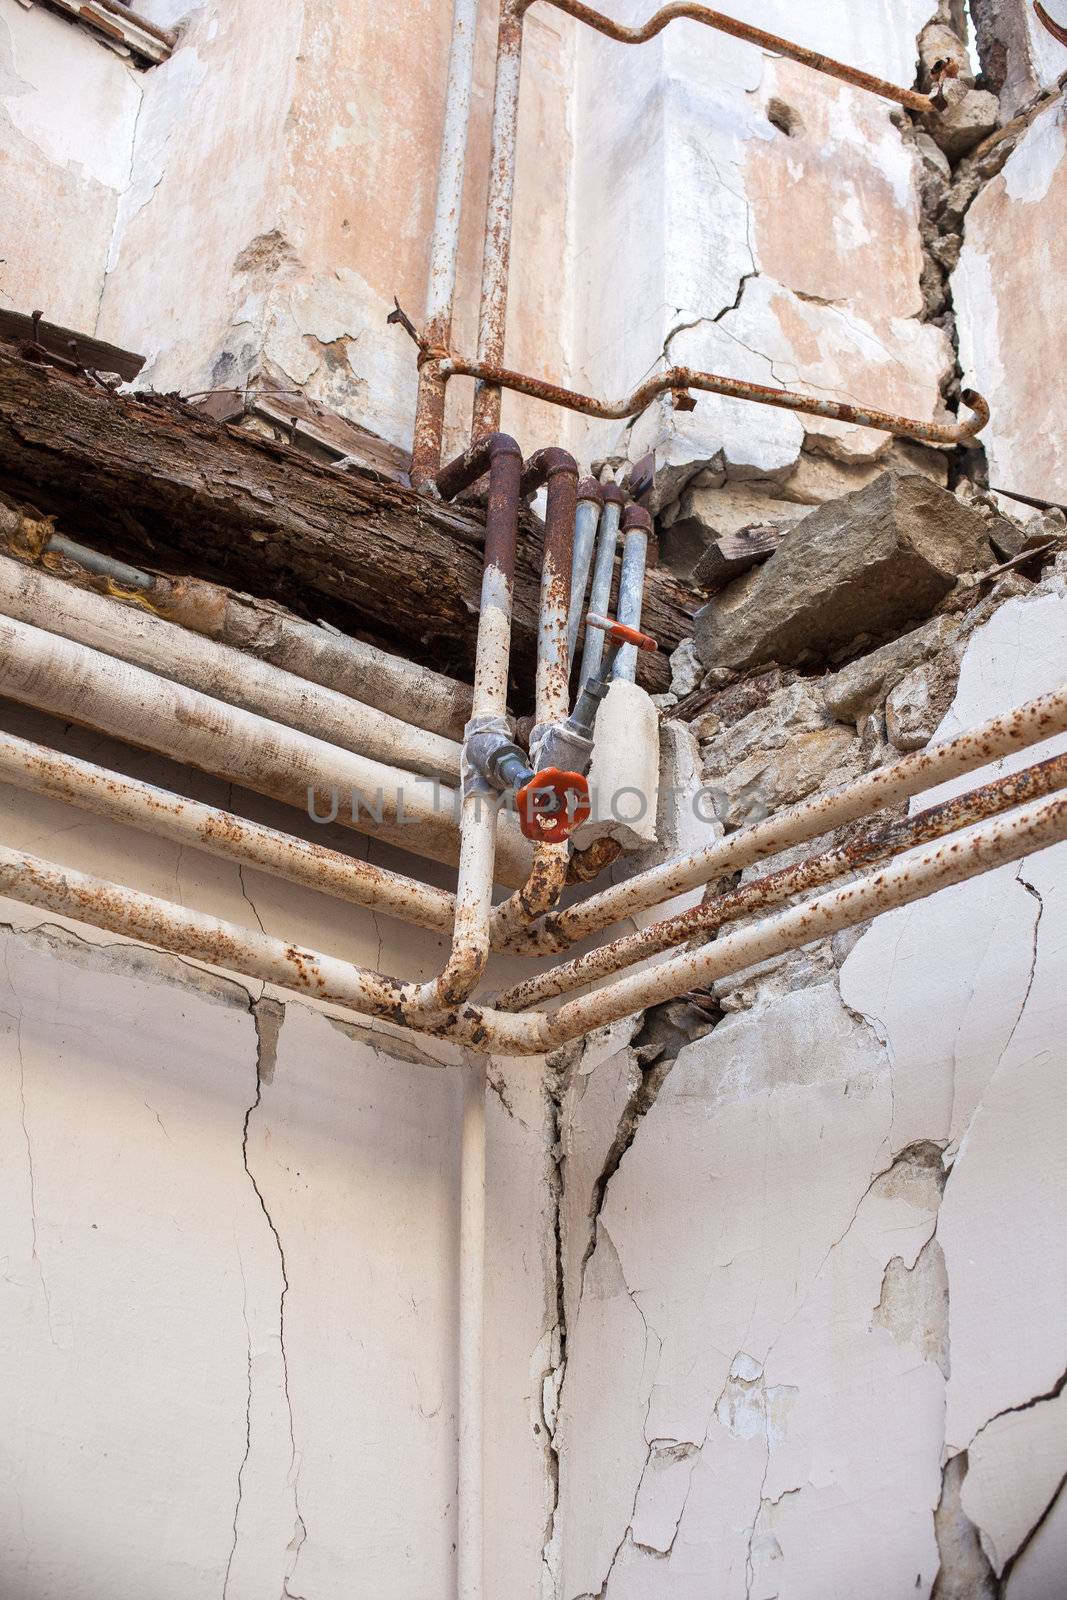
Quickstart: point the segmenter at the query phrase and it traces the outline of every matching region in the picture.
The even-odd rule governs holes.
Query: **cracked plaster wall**
[[[578,37],[576,192],[586,200],[576,243],[576,375],[587,392],[627,393],[666,355],[673,362],[927,416],[937,410],[939,385],[954,358],[944,332],[921,319],[918,161],[894,124],[892,105],[685,20],[642,47],[616,45],[584,30]],[[730,479],[779,481],[794,477],[804,448],[856,465],[887,452],[885,435],[703,395],[693,414],[674,413],[667,400],[647,410],[629,435],[621,425],[595,424],[587,433],[590,454],[621,449],[634,457],[655,444],[666,477],[665,502],[702,466]],[[865,5],[785,0],[762,8],[759,24],[903,84],[915,79],[917,34],[931,14],[930,0]],[[612,14],[631,23],[648,12],[641,0],[626,0]]]
[[[992,422],[983,435],[992,485],[1047,499],[1062,500],[1067,450],[1061,430],[1048,425],[1049,403],[1067,363],[1067,331],[1062,313],[1062,243],[1067,223],[1067,119],[1062,92],[1030,123],[999,174],[981,190],[967,212],[962,253],[953,283],[965,380],[983,391],[993,407]],[[1060,75],[1067,73],[1067,49],[1047,40],[1059,56]]]
[[[141,100],[141,75],[83,30],[38,7],[27,9],[16,0],[0,0],[0,258],[0,306],[24,312],[40,309],[48,320],[91,334],[95,328],[109,245],[121,196],[129,183],[135,127]]]
[[[24,1600],[181,1600],[281,1596],[344,1600],[365,1592],[396,1600],[436,1600],[454,1586],[458,1177],[462,1060],[459,1053],[339,1019],[336,1014],[6,901],[0,902],[0,1392],[8,1422],[0,1465],[0,1593]],[[544,1377],[556,1365],[555,1110],[540,1076],[525,1063],[494,1066],[488,1103],[487,1514],[486,1580],[490,1592],[538,1594],[555,1486],[544,1419]],[[429,977],[444,961],[440,938],[6,787],[0,797],[6,843],[372,965]],[[4,728],[299,832],[300,813],[7,704]],[[303,822],[307,836],[351,850],[353,835]],[[411,871],[409,857],[373,851],[375,859]]]
[[[562,1099],[562,1256],[567,1355],[557,1432],[560,1496],[554,1544],[562,1600],[687,1600],[708,1594],[740,1600],[901,1600],[904,1595],[1059,1600],[1067,1570],[1062,1491],[1067,1461],[1063,1398],[1067,1264],[1061,1222],[1067,1191],[1063,963],[1067,847],[1060,846],[884,917],[819,958],[786,962],[720,986],[724,1020],[696,1025],[692,1011],[665,1056],[627,1027],[591,1039]],[[946,737],[1063,683],[1067,667],[1067,592],[1062,575],[1003,603],[970,637],[952,705],[933,737]],[[1033,752],[1039,757],[1067,747],[1062,737]]]
[[[919,159],[894,124],[892,106],[690,22],[675,23],[645,47],[617,46],[544,6],[526,18],[508,362],[596,393],[625,394],[663,358],[929,416],[955,357],[943,331],[920,317]],[[136,118],[136,140],[116,208],[87,257],[100,306],[91,330],[148,356],[145,383],[188,391],[242,384],[255,374],[295,387],[401,445],[409,440],[416,372],[406,338],[383,323],[395,292],[416,316],[423,301],[448,44],[448,7],[421,0],[398,28],[392,15],[370,6],[341,14],[324,0],[203,0],[187,7],[179,49],[163,67],[135,74],[93,40],[40,10],[29,14],[49,39],[74,36],[80,58],[122,79]],[[707,396],[688,417],[654,404],[632,433],[507,398],[504,421],[528,446],[561,441],[589,456],[657,444],[677,487],[701,467],[742,480],[795,481],[803,450],[855,467],[888,450],[885,436]],[[914,80],[917,34],[930,15],[930,0],[857,6],[848,0],[774,0],[760,23],[905,84]],[[473,349],[493,62],[494,6],[482,6],[455,341]],[[55,255],[37,260],[16,298],[40,297],[55,275]],[[51,63],[41,79],[51,102],[79,74]],[[457,381],[449,414],[458,444],[471,386]],[[644,0],[624,0],[612,13],[631,21],[645,14]],[[161,0],[156,20],[174,22],[175,5]],[[815,492],[816,499],[841,487],[841,471]],[[25,17],[17,0],[2,0],[5,13]]]

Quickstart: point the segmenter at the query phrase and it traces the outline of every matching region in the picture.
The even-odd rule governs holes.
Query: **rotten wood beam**
[[[717,592],[743,573],[773,554],[799,519],[799,515],[795,520],[752,524],[734,532],[721,535],[705,549],[695,569],[693,581],[698,588],[707,592]]]
[[[289,446],[216,421],[175,397],[117,395],[76,374],[26,361],[13,348],[0,346],[0,488],[57,520],[60,530],[123,559],[173,576],[194,575],[249,593],[469,681],[473,670],[485,520],[478,508],[440,504],[366,470],[331,470]],[[651,692],[663,692],[670,682],[667,655],[692,629],[693,599],[665,573],[652,571],[648,580],[643,626],[661,642],[658,656],[642,655],[640,680]],[[515,589],[514,660],[516,707],[522,709],[533,674],[542,548],[540,524],[524,516]]]

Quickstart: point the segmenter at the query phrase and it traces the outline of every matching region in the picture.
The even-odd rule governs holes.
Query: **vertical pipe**
[[[547,482],[547,498],[543,562],[541,578],[535,706],[535,721],[540,727],[566,717],[569,707],[567,642],[577,502],[578,469],[573,457],[561,449],[551,448],[537,452],[526,465],[521,483],[524,494]]]
[[[639,630],[641,625],[644,587],[649,537],[652,530],[651,515],[642,507],[631,505],[626,508],[622,520],[623,546],[616,620],[620,623]],[[637,649],[633,644],[625,644],[619,650],[614,663],[613,679],[636,681]]]
[[[521,480],[524,495],[547,483],[547,500],[539,618],[534,730],[531,739],[531,752],[536,760],[537,740],[548,725],[565,719],[569,709],[569,665],[567,638],[577,499],[578,471],[574,458],[560,448],[549,448],[536,453],[527,464]],[[566,884],[570,845],[543,841],[535,844],[533,865],[525,884],[492,912],[492,935],[497,943],[505,942],[555,905]]]
[[[479,0],[454,0],[444,120],[433,233],[431,241],[424,336],[430,350],[446,350],[450,341],[458,258],[463,185],[473,81],[477,17]],[[444,384],[429,362],[420,366],[414,437],[420,448],[418,452],[419,482],[433,475],[440,466],[444,417]]]
[[[459,1237],[458,1423],[457,1600],[482,1600],[484,1528],[484,1325],[486,1141],[485,1110],[486,1075],[483,1057],[471,1055],[464,1067],[460,1166]]]
[[[438,487],[447,499],[489,470],[489,489],[471,727],[488,718],[503,718],[506,713],[515,559],[522,462],[519,445],[506,435],[493,434],[439,474]],[[489,956],[497,818],[495,799],[481,783],[473,782],[465,760],[460,821],[460,852],[452,949],[440,977],[421,986],[415,1006],[432,1012],[464,1001],[473,990]]]
[[[625,498],[621,489],[612,482],[603,486],[604,508],[601,519],[589,601],[589,610],[600,615],[609,615],[611,589],[619,525]],[[579,677],[579,689],[599,671],[604,647],[604,633],[597,629],[587,629]]]
[[[595,479],[589,478],[579,484],[575,527],[568,623],[568,669],[573,662],[578,632],[582,618],[584,600],[603,501],[601,487]]]
[[[517,145],[523,26],[521,0],[501,0],[483,261],[477,354],[479,361],[498,367],[503,364]],[[481,381],[476,386],[472,426],[472,440],[499,429],[501,409],[501,387]]]

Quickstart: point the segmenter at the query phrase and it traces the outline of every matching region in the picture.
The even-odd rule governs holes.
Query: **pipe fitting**
[[[559,447],[547,447],[536,452],[525,464],[521,481],[521,494],[525,499],[559,475],[571,476],[577,485],[579,471],[576,459],[568,452]]]
[[[443,500],[451,500],[478,481],[499,457],[512,456],[522,460],[522,451],[516,440],[505,433],[497,432],[482,437],[437,473],[435,481],[437,489]]]
[[[594,477],[587,477],[578,484],[577,493],[577,498],[579,502],[587,501],[594,502],[601,506],[604,504],[605,498],[602,485]]]
[[[627,497],[620,485],[613,481],[609,481],[601,485],[601,489],[604,505],[611,504],[623,507],[627,504]]]

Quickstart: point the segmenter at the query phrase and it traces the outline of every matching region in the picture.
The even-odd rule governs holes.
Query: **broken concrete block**
[[[884,701],[886,695],[909,672],[943,648],[955,633],[958,623],[951,617],[937,617],[874,651],[849,663],[823,682],[823,694],[827,708],[835,719],[844,723],[856,722]]]
[[[944,105],[930,118],[929,127],[932,137],[953,163],[957,162],[999,126],[1000,106],[998,98],[990,92],[970,88],[959,79],[948,79],[943,86]]]
[[[983,522],[951,495],[921,476],[886,473],[867,488],[820,507],[803,519],[765,564],[742,577],[697,612],[694,628],[698,655],[706,667],[742,669],[769,661],[788,662],[834,655],[864,635],[875,639],[928,616],[953,586],[960,572],[981,570],[993,561]]]

